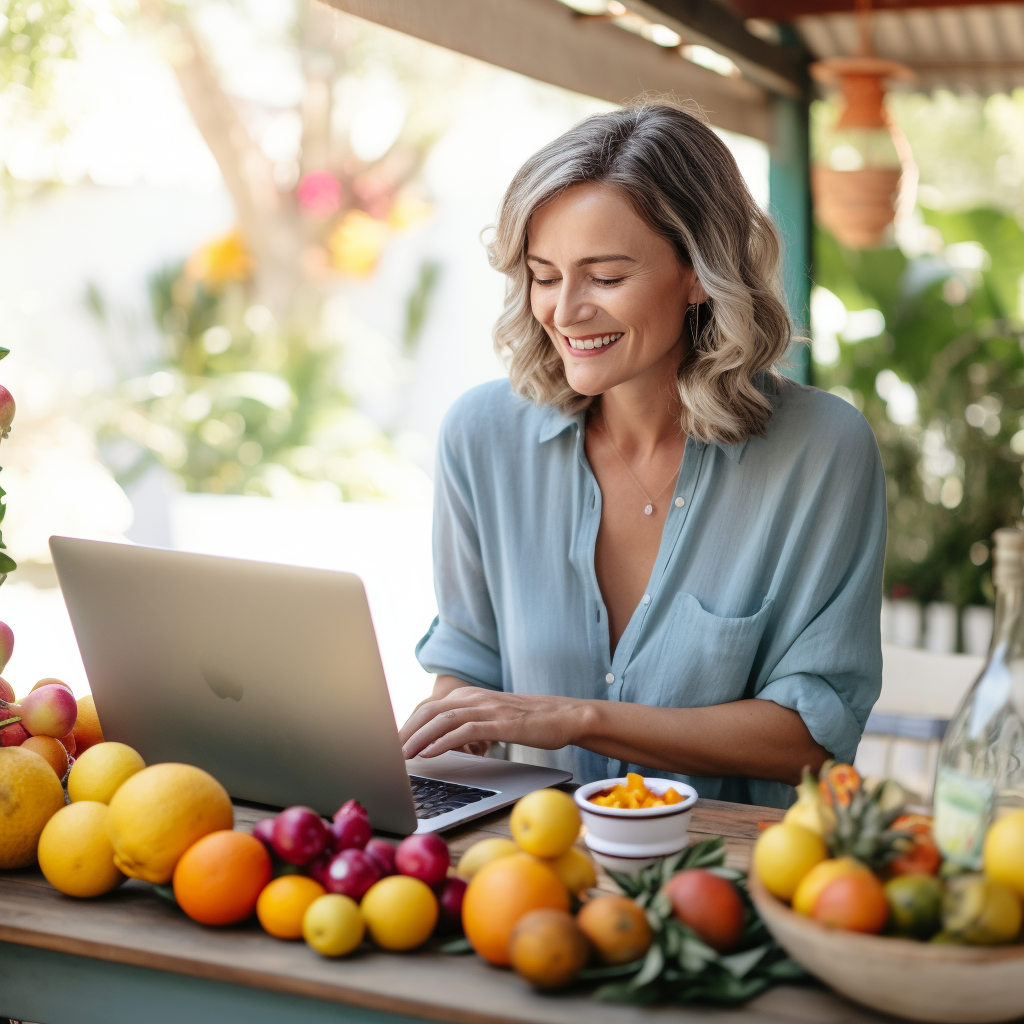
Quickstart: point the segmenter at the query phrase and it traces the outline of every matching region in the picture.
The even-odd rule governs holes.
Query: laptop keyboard
[[[457,810],[496,794],[496,791],[487,790],[454,783],[411,775],[410,779],[416,814],[419,819],[429,819],[451,811]]]

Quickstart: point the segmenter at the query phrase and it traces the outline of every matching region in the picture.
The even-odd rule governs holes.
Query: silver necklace
[[[622,463],[632,480],[647,502],[643,510],[645,515],[650,516],[654,511],[654,503],[678,477],[679,470],[675,471],[672,476],[654,497],[650,497],[619,451],[605,425],[603,424],[606,436],[614,451]]]

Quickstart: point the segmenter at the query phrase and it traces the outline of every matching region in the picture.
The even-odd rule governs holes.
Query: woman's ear
[[[691,280],[687,300],[691,304],[699,304],[708,300],[709,296],[694,271],[691,271]]]

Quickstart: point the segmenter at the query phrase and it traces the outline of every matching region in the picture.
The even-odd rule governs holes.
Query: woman
[[[508,363],[510,379],[477,387],[455,403],[443,426],[437,465],[434,553],[439,616],[416,650],[423,668],[438,674],[432,697],[415,711],[401,732],[406,757],[511,743],[511,757],[571,770],[577,783],[638,772],[690,782],[702,796],[786,807],[805,764],[815,769],[828,757],[851,761],[881,681],[880,612],[886,486],[873,434],[861,414],[839,398],[787,381],[774,369],[792,338],[778,283],[780,248],[775,228],[751,197],[727,148],[697,117],[671,104],[646,103],[587,119],[526,161],[505,194],[489,257],[508,278],[505,307],[495,329],[496,346]]]

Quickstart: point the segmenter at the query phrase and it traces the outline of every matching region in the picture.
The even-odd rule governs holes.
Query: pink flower
[[[316,217],[328,217],[339,208],[341,196],[341,189],[338,180],[327,171],[314,171],[303,176],[297,185],[297,197],[303,208]]]

